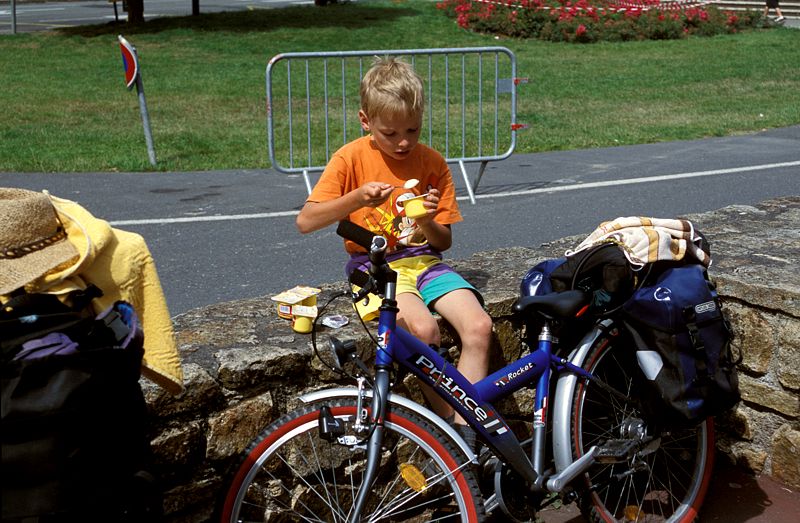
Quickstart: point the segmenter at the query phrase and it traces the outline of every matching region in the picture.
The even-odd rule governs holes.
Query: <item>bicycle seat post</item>
[[[534,401],[533,442],[531,449],[531,462],[539,480],[543,480],[546,464],[544,452],[547,436],[546,401],[549,391],[551,370],[549,366],[542,374],[537,383]],[[545,317],[538,339],[537,351],[543,351],[549,358],[551,354],[553,338],[550,319]]]

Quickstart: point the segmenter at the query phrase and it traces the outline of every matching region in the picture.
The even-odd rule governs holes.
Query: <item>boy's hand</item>
[[[430,246],[440,251],[444,251],[450,248],[452,244],[452,235],[450,226],[437,223],[433,218],[436,214],[440,198],[440,191],[431,188],[424,201],[424,205],[428,213],[415,219],[420,228],[424,234]]]
[[[423,203],[427,211],[426,215],[416,218],[416,222],[421,225],[430,221],[436,213],[440,199],[440,192],[433,187],[428,193]]]
[[[358,188],[360,200],[364,206],[375,208],[385,202],[394,190],[394,185],[376,182],[368,182],[368,183]]]

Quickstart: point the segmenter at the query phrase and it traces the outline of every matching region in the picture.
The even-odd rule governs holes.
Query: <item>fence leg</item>
[[[459,160],[458,163],[462,173],[470,200],[473,205],[476,204],[476,200],[474,194],[473,188],[466,170],[465,163],[463,160]]]
[[[304,168],[303,172],[303,176],[307,190],[308,195],[310,195],[312,191],[308,170]]]
[[[473,188],[473,192],[477,192],[477,189],[480,182],[485,171],[487,164],[488,166],[488,161],[483,161],[481,162],[477,176],[474,183],[472,187]]]

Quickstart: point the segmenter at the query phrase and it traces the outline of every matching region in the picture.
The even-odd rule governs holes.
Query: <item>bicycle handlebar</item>
[[[343,220],[339,223],[336,231],[338,235],[355,243],[367,249],[370,263],[368,275],[359,270],[353,271],[348,278],[351,283],[362,288],[353,299],[358,302],[370,293],[376,291],[383,296],[383,287],[387,280],[387,275],[392,273],[385,261],[385,257],[388,246],[388,242],[386,238],[380,235],[376,235],[364,228],[350,221]]]
[[[386,238],[380,235],[376,235],[364,228],[347,220],[341,220],[337,228],[337,234],[346,239],[350,240],[363,247],[368,250],[368,256],[371,263],[370,270],[370,275],[374,277],[379,274],[385,261],[385,254],[388,247],[388,242]]]
[[[336,232],[339,236],[352,241],[366,249],[368,251],[370,251],[372,246],[374,235],[366,229],[352,222],[345,220],[339,222]]]

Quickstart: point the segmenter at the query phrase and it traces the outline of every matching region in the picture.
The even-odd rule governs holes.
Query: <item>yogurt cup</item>
[[[405,216],[411,219],[416,219],[427,214],[427,209],[424,204],[427,194],[421,195],[401,201],[405,211]]]

